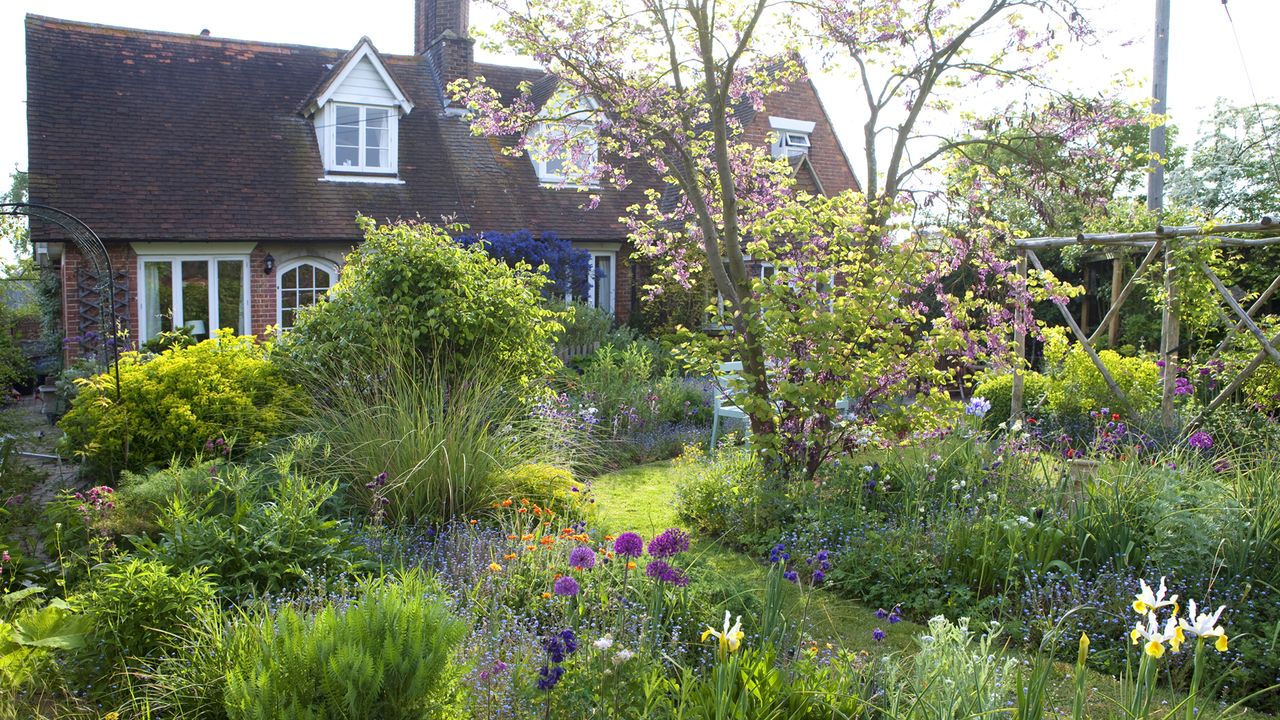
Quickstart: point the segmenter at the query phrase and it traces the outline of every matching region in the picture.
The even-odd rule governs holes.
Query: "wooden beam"
[[[1137,413],[1127,397],[1116,382],[1087,337],[1083,333],[1064,303],[1055,300],[1054,303],[1061,313],[1076,337],[1102,375],[1105,381],[1115,397],[1128,412],[1131,419],[1137,419]],[[1041,273],[1045,272],[1044,268],[1034,251],[1028,250],[1027,255],[1030,260]]]
[[[1249,317],[1253,317],[1280,287],[1280,275],[1278,275],[1263,293],[1258,297],[1248,310]],[[1228,348],[1235,336],[1245,327],[1243,322],[1239,322],[1230,330],[1210,356],[1210,360],[1216,359]]]
[[[1015,310],[1015,330],[1014,334],[1015,350],[1015,362],[1012,387],[1010,420],[1012,424],[1023,420],[1024,387],[1025,381],[1024,375],[1026,363],[1026,328],[1029,310],[1025,303],[1019,305]],[[1019,250],[1017,254],[1017,271],[1025,289],[1028,285],[1028,268],[1026,251]]]
[[[1156,241],[1143,259],[1135,272],[1121,292],[1118,300],[1114,301],[1103,320],[1098,331],[1090,336],[1090,341],[1095,342],[1101,330],[1101,326],[1109,323],[1113,315],[1117,315],[1119,310],[1127,300],[1129,296],[1136,287],[1139,279],[1158,256],[1162,242]]]
[[[1280,235],[1280,223],[1266,216],[1261,222],[1226,224],[1207,227],[1199,225],[1159,227],[1155,230],[1129,233],[1091,234],[1083,233],[1073,237],[1043,237],[1015,240],[1014,247],[1037,249],[1060,247],[1077,244],[1096,245],[1124,244],[1139,241],[1154,241],[1164,237],[1212,237],[1220,239],[1219,233],[1263,233]],[[1243,240],[1252,244],[1273,244],[1280,241],[1280,237]]]
[[[1120,332],[1120,315],[1114,311],[1119,305],[1123,293],[1125,254],[1117,253],[1112,259],[1112,275],[1110,305],[1107,312],[1096,331],[1090,338],[1092,340],[1101,332],[1104,326],[1107,330],[1108,338],[1108,345],[1114,349],[1118,343]]]
[[[1262,348],[1280,365],[1280,353],[1252,319],[1239,304],[1222,282],[1202,259],[1198,264],[1199,268],[1210,280],[1219,293],[1226,301],[1228,305],[1246,327],[1258,340]]]

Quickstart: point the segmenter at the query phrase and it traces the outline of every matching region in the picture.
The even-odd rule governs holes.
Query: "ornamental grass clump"
[[[346,479],[346,497],[366,513],[380,512],[388,523],[447,521],[451,517],[472,515],[503,499],[524,493],[522,468],[538,466],[570,468],[577,454],[576,435],[531,412],[522,390],[494,360],[460,372],[451,372],[394,342],[388,342],[378,354],[377,362],[358,369],[323,368],[306,375],[305,383],[321,401],[304,423],[326,449],[317,466]],[[386,472],[385,484],[368,489],[367,480]]]

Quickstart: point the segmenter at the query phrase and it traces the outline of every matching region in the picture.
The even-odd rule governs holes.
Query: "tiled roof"
[[[124,29],[27,16],[28,127],[32,201],[52,205],[82,218],[105,240],[358,240],[353,218],[360,212],[378,219],[451,217],[477,231],[527,229],[579,240],[619,240],[626,234],[618,219],[644,192],[638,183],[624,193],[607,191],[597,209],[583,210],[586,193],[541,187],[529,159],[501,153],[515,141],[472,136],[464,120],[444,115],[425,56],[383,55],[387,67],[416,108],[399,122],[399,175],[403,185],[321,182],[324,173],[312,123],[299,111],[347,51]],[[474,69],[507,95],[522,81],[537,82],[546,75],[541,70],[479,64]]]

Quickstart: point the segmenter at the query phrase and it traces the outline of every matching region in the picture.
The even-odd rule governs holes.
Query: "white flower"
[[[1167,606],[1177,606],[1178,595],[1174,595],[1167,600],[1165,598],[1167,592],[1165,577],[1161,577],[1158,591],[1154,592],[1144,579],[1140,579],[1140,592],[1136,594],[1132,607],[1137,614],[1143,615]]]
[[[611,634],[606,634],[594,642],[593,645],[597,650],[604,651],[609,649],[613,644],[613,639]]]
[[[1194,621],[1189,623],[1185,618],[1179,621],[1180,629],[1195,637],[1210,638],[1218,638],[1214,646],[1221,652],[1226,652],[1228,645],[1227,637],[1223,627],[1218,622],[1226,606],[1220,606],[1213,614],[1199,613],[1195,599],[1189,601],[1189,608],[1188,617],[1193,617]]]
[[[1179,652],[1181,644],[1185,641],[1185,635],[1173,617],[1168,618],[1163,629],[1159,629],[1157,617],[1154,612],[1147,612],[1145,626],[1141,620],[1137,622],[1130,634],[1132,642],[1136,645],[1142,640],[1146,641],[1143,645],[1144,652],[1153,658],[1161,658],[1165,651],[1164,643],[1169,643],[1171,650],[1175,653]]]
[[[631,659],[635,654],[634,652],[628,649],[622,649],[615,654],[612,661],[615,665],[620,665]]]

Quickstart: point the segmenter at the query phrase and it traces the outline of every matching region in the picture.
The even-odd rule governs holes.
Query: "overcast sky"
[[[382,52],[412,53],[413,0],[363,0],[357,3],[306,3],[271,0],[219,0],[215,3],[174,0],[3,0],[0,6],[0,75],[8,81],[0,101],[0,170],[5,176],[14,166],[26,170],[24,13],[32,13],[80,21],[175,32],[197,33],[206,28],[217,37],[304,44],[348,49],[363,35],[369,35]],[[1169,103],[1172,120],[1182,127],[1184,141],[1193,137],[1197,126],[1220,96],[1239,106],[1255,101],[1243,69],[1248,68],[1259,102],[1280,100],[1280,73],[1274,72],[1274,29],[1280,25],[1280,0],[1228,0],[1244,55],[1242,59],[1222,0],[1173,0]],[[1155,0],[1082,0],[1098,6],[1090,15],[1104,34],[1104,41],[1095,47],[1071,49],[1060,65],[1063,77],[1083,91],[1104,89],[1119,72],[1131,67],[1140,81],[1149,77]],[[818,77],[818,88],[848,153],[858,155],[860,129],[853,85],[841,76]],[[491,17],[479,8],[472,13],[473,24],[486,25]]]

